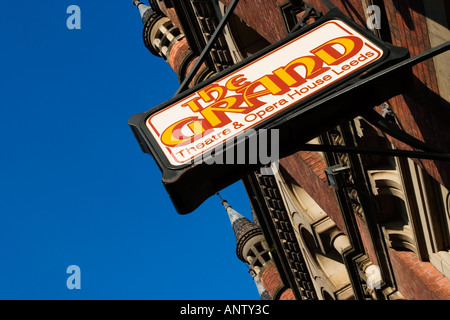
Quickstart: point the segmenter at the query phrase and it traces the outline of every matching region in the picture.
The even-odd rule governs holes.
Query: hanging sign
[[[239,141],[237,137],[253,132],[258,137],[260,130],[271,129],[279,130],[275,147],[272,142],[271,149],[279,148],[279,155],[283,156],[293,152],[296,144],[304,143],[344,119],[353,117],[357,102],[362,107],[366,104],[361,101],[368,92],[363,90],[345,102],[352,108],[342,105],[342,98],[337,97],[334,103],[312,103],[337,93],[360,80],[369,70],[407,57],[407,51],[381,42],[368,31],[358,26],[335,9],[331,11],[320,20],[261,52],[147,112],[133,116],[129,122],[144,152],[152,154],[163,173],[163,182],[179,213],[189,213],[208,197],[262,164],[261,161],[235,163],[236,157],[228,157],[228,161],[205,161],[213,155],[217,157],[236,147]],[[249,145],[246,150],[251,153]]]

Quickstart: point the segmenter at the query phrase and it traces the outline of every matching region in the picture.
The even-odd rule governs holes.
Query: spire
[[[137,7],[139,11],[144,25],[146,24],[146,23],[149,19],[155,12],[150,6],[146,5],[142,2],[138,0],[133,0],[133,4]]]
[[[249,220],[243,216],[231,207],[226,200],[222,199],[219,193],[217,193],[222,202],[222,204],[227,212],[231,223],[232,225],[233,226],[236,221],[240,219],[244,219]]]
[[[219,193],[217,193],[222,202],[222,204],[227,212],[234,232],[237,244],[236,251],[237,255],[242,262],[247,262],[243,254],[243,249],[246,242],[253,237],[257,235],[262,235],[262,232],[258,225],[255,224],[232,208],[227,202],[221,198]]]

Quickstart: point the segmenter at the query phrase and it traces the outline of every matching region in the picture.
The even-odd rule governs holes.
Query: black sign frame
[[[383,53],[381,58],[331,85],[255,126],[256,133],[260,129],[278,129],[280,141],[280,158],[293,154],[304,143],[344,121],[349,120],[359,115],[366,109],[377,105],[402,92],[407,82],[403,80],[409,76],[404,72],[392,72],[382,77],[375,77],[370,81],[364,81],[370,76],[408,58],[409,54],[408,49],[383,42],[369,31],[352,21],[335,7],[320,19],[283,39],[269,46],[261,51],[148,111],[134,115],[129,120],[129,124],[143,152],[151,154],[162,172],[162,181],[178,213],[185,214],[192,212],[208,198],[263,165],[259,163],[253,164],[209,164],[195,159],[183,165],[175,166],[170,163],[146,126],[147,119],[152,115],[172,105],[178,101],[244,67],[249,63],[264,56],[330,20],[340,20],[382,49]],[[238,148],[237,144],[246,141],[237,138],[233,148]],[[222,149],[226,154],[227,150],[224,145]]]

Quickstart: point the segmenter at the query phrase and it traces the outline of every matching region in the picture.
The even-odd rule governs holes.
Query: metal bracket
[[[324,170],[326,174],[327,180],[330,186],[337,190],[338,189],[340,189],[353,186],[354,184],[349,181],[349,178],[351,174],[350,171],[350,167],[342,164],[338,164],[333,166],[328,167]]]
[[[390,122],[385,118],[373,109],[369,109],[363,113],[362,117],[371,124],[379,129],[384,132],[400,141],[405,143],[412,147],[420,150],[427,151],[434,153],[444,153],[436,148],[419,140],[405,132],[400,129]]]
[[[304,3],[305,7],[305,11],[304,13],[295,25],[290,31],[289,33],[293,33],[298,30],[302,28],[307,24],[306,22],[310,17],[314,17],[315,20],[319,19],[322,15],[322,13],[314,7],[311,5]]]
[[[446,153],[439,153],[416,151],[393,149],[370,148],[360,147],[341,146],[331,145],[308,144],[304,144],[297,149],[304,151],[330,152],[339,153],[373,154],[401,157],[435,160],[446,161],[450,161],[450,154]]]
[[[343,146],[323,145],[306,144],[300,147],[299,150],[310,151],[345,153],[372,154],[392,156],[412,158],[446,161],[450,161],[450,153],[442,151],[419,140],[403,131],[398,128],[371,108],[362,113],[363,118],[373,125],[395,138],[415,148],[424,151],[409,150],[354,147]],[[450,40],[438,46],[396,64],[384,70],[369,76],[368,74],[366,80],[370,78],[376,78],[392,72],[398,72],[403,69],[409,68],[415,65],[450,49]],[[375,71],[373,69],[371,73]]]
[[[174,96],[176,96],[185,90],[186,90],[188,85],[192,80],[195,74],[196,74],[204,60],[206,56],[217,39],[222,32],[225,26],[228,22],[233,12],[239,1],[240,0],[233,0],[219,24],[211,37],[192,68],[176,92]]]

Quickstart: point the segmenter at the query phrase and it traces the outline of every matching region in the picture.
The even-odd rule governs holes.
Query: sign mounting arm
[[[188,74],[179,87],[174,96],[176,96],[185,90],[186,90],[188,85],[191,81],[203,62],[206,56],[209,52],[213,44],[214,44],[226,25],[239,1],[240,0],[233,0],[219,24],[205,47],[198,58],[196,62]]]

